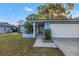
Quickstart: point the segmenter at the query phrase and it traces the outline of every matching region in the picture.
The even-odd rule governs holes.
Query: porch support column
[[[33,24],[33,38],[35,38],[35,21]]]

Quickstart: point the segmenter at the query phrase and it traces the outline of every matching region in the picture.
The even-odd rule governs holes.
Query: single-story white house
[[[33,23],[33,32],[34,33],[30,34],[25,33],[25,29],[23,25],[21,28],[21,30],[23,37],[30,38],[37,38],[35,37],[39,34],[41,34],[42,36],[44,29],[51,29],[51,36],[54,38],[79,38],[79,20],[77,19],[71,19],[73,20],[69,19],[67,20],[38,20],[26,21],[29,22]]]
[[[3,33],[12,32],[12,25],[8,24],[10,23],[4,22],[0,22],[0,33]]]

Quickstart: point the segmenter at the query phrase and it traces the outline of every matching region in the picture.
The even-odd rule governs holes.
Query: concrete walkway
[[[45,42],[44,43],[42,38],[37,38],[33,46],[34,47],[45,47],[52,48],[56,48],[56,45],[52,42],[53,43],[48,42],[50,43]]]
[[[69,56],[79,56],[79,39],[53,39],[58,48],[66,55]]]

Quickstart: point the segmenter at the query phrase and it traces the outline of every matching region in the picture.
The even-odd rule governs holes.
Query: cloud
[[[33,9],[28,7],[23,8],[27,11],[33,11]]]

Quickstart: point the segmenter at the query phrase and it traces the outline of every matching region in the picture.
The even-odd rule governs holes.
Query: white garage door
[[[79,38],[79,24],[50,24],[51,31],[52,33],[52,37],[61,38]]]

